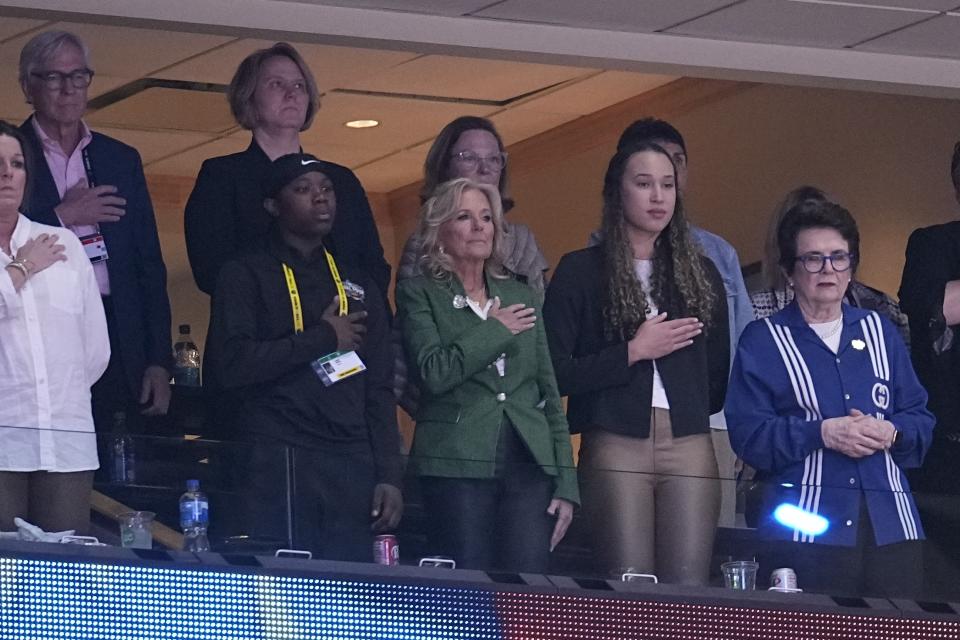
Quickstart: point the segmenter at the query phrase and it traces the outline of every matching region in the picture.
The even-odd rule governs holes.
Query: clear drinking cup
[[[122,547],[129,548],[152,549],[152,527],[156,513],[145,511],[133,511],[119,514],[118,519]]]
[[[741,560],[723,563],[721,569],[723,575],[725,587],[740,590],[754,590],[756,585],[756,578],[759,565],[756,561]]]

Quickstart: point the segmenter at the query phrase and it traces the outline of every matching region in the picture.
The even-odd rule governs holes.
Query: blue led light
[[[776,521],[790,530],[796,529],[805,534],[815,536],[823,534],[829,528],[829,521],[822,516],[802,509],[792,504],[785,503],[778,506],[773,512],[773,516]]]

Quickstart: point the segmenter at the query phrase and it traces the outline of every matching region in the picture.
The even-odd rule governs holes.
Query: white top
[[[842,316],[836,320],[823,323],[809,323],[810,328],[817,334],[833,353],[838,353],[840,343],[843,320]]]
[[[486,320],[488,316],[489,311],[492,307],[493,303],[493,299],[488,299],[487,303],[481,308],[478,302],[466,296],[466,301],[468,305],[481,319]],[[501,354],[493,364],[496,366],[499,376],[504,378],[505,372],[505,354]]]
[[[642,288],[646,296],[648,310],[646,314],[647,320],[654,317],[660,313],[651,297],[651,288],[650,281],[653,270],[653,264],[651,260],[647,260],[635,259],[634,262],[636,274],[641,283]],[[653,384],[652,407],[665,409],[669,409],[669,404],[663,383],[657,368],[655,359],[653,362]]]
[[[0,470],[22,472],[39,470],[70,472],[97,469],[98,463],[91,407],[90,388],[106,370],[110,355],[107,327],[99,289],[92,266],[76,236],[64,229],[39,224],[20,215],[11,239],[11,251],[13,255],[30,239],[44,233],[58,235],[67,259],[31,276],[19,292],[15,291],[10,275],[5,268],[12,259],[0,250],[0,402]]]

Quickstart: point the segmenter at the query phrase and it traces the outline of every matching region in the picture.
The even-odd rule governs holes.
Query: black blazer
[[[599,428],[636,437],[649,437],[653,381],[653,362],[646,359],[627,366],[627,341],[604,338],[601,246],[570,252],[562,258],[548,286],[543,312],[548,341],[560,393],[568,396],[568,422],[573,433]],[[709,415],[722,409],[728,377],[730,352],[727,308],[722,279],[711,261],[703,256],[702,263],[718,296],[708,331],[697,337],[692,345],[657,360],[657,366],[669,401],[673,433],[675,437],[709,432]],[[687,314],[674,303],[667,305],[668,318],[682,317]]]
[[[161,252],[154,212],[147,188],[140,155],[135,149],[113,138],[95,132],[87,149],[97,185],[112,185],[118,188],[118,195],[126,199],[125,214],[118,221],[99,225],[110,257],[107,262],[116,325],[111,342],[119,350],[130,390],[139,397],[144,369],[156,364],[170,369],[172,365],[171,313],[166,287],[166,271]],[[45,160],[41,143],[34,130],[31,117],[20,128],[31,146],[30,191],[22,209],[24,215],[38,222],[55,226],[62,226],[53,208],[62,202],[56,184]]]
[[[948,223],[915,230],[909,238],[899,294],[900,308],[909,318],[911,355],[917,375],[929,394],[928,407],[937,419],[937,436],[960,433],[960,339],[956,334],[948,349],[943,338],[948,327],[942,309],[946,283],[960,278],[960,222],[954,221]],[[959,327],[953,325],[952,330],[956,333]]]
[[[264,196],[262,182],[272,162],[254,139],[246,150],[236,154],[208,159],[203,164],[185,210],[184,224],[188,256],[195,281],[201,290],[212,295],[220,269],[228,260],[266,246],[271,219],[263,207]],[[333,181],[337,203],[337,215],[327,244],[338,263],[355,267],[372,279],[385,299],[390,282],[391,269],[385,258],[373,216],[364,190],[356,176],[349,168],[328,161],[323,171]]]

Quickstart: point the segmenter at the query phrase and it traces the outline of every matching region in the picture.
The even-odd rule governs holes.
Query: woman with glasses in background
[[[429,199],[439,184],[457,178],[467,178],[479,183],[492,185],[499,190],[505,214],[513,208],[514,202],[510,194],[507,170],[507,157],[502,140],[491,121],[480,117],[462,116],[447,124],[435,140],[427,155],[424,167],[424,183],[420,194],[421,204]],[[549,266],[529,227],[504,219],[503,252],[505,268],[517,279],[529,285],[542,296],[545,285],[544,275]],[[398,281],[418,274],[422,240],[416,232],[406,243],[398,270]]]
[[[919,467],[930,444],[934,420],[926,408],[927,395],[917,380],[907,351],[894,326],[877,312],[850,306],[843,301],[859,260],[859,231],[849,211],[824,199],[805,199],[786,212],[778,230],[779,265],[795,299],[781,311],[749,325],[741,337],[728,388],[725,410],[733,450],[768,479],[766,498],[758,528],[762,538],[781,542],[773,544],[769,567],[793,566],[803,589],[853,595],[916,596],[920,588],[922,526],[902,468]]]
[[[462,116],[447,124],[436,138],[427,155],[424,166],[424,180],[420,195],[421,205],[432,197],[438,185],[455,178],[466,178],[478,183],[494,186],[499,192],[504,214],[513,209],[514,201],[510,195],[507,167],[507,157],[501,137],[490,120],[473,116]],[[541,301],[545,287],[545,274],[549,266],[530,228],[521,223],[510,223],[504,215],[501,245],[502,265],[508,274],[534,289]],[[406,361],[402,352],[401,342],[398,334],[393,341],[397,352],[395,360],[395,390],[400,406],[413,417],[416,413],[419,390],[407,381]],[[421,274],[420,265],[423,259],[423,239],[419,232],[414,232],[406,242],[397,271],[397,282]]]

